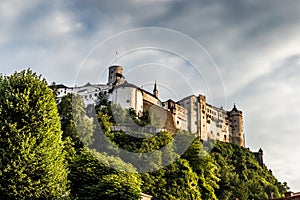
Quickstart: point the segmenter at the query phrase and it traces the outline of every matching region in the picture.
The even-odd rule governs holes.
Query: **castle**
[[[228,111],[211,105],[206,102],[206,97],[202,95],[197,96],[193,95],[184,98],[176,102],[170,99],[163,103],[158,97],[158,89],[155,81],[153,92],[149,92],[126,81],[123,75],[123,67],[115,65],[110,67],[108,71],[108,84],[88,84],[78,87],[69,87],[62,85],[56,85],[58,99],[69,93],[74,93],[80,95],[83,99],[85,105],[94,104],[100,93],[105,95],[108,97],[108,101],[114,104],[118,104],[125,109],[133,108],[139,117],[145,110],[153,108],[165,113],[165,122],[162,128],[166,129],[173,133],[177,129],[188,131],[197,134],[203,142],[209,139],[216,139],[220,141],[233,143],[245,147],[245,142],[243,128],[243,118],[242,111],[238,110],[235,105],[232,110]]]

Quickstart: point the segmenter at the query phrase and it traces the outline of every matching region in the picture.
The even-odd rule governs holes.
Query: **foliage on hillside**
[[[139,199],[141,195],[141,186],[142,181],[139,174],[136,172],[135,168],[121,160],[119,157],[111,156],[97,152],[86,147],[96,145],[91,143],[95,140],[99,142],[99,138],[95,138],[96,127],[91,122],[92,119],[88,117],[84,107],[82,99],[78,96],[70,94],[62,98],[58,106],[61,119],[64,140],[66,144],[66,151],[69,155],[68,162],[69,173],[68,178],[70,182],[71,199],[117,199],[132,200]],[[102,123],[106,125],[109,130],[109,117],[105,115],[101,115]],[[127,169],[127,171],[122,171],[117,169]],[[105,132],[109,135],[110,131]]]
[[[161,132],[154,135],[143,133],[138,133],[146,137],[133,137],[132,133],[112,132],[109,127],[116,121],[109,119],[112,117],[117,117],[119,121],[127,111],[117,112],[109,117],[106,109],[105,113],[99,112],[98,116],[107,137],[120,148],[133,152],[141,152],[143,153],[152,152],[172,142],[175,144],[169,148],[169,155],[178,159],[173,163],[163,168],[159,168],[155,171],[142,174],[143,183],[142,188],[143,192],[153,195],[154,199],[226,199],[239,198],[240,200],[247,199],[267,199],[272,192],[274,197],[281,197],[286,190],[285,186],[279,182],[265,166],[260,166],[252,153],[248,149],[229,143],[217,142],[211,153],[206,153],[203,149],[201,143],[197,137],[187,151],[181,156],[177,155],[176,149],[179,147],[180,143],[174,142],[174,135],[172,136],[166,132]],[[158,154],[155,161],[157,166],[161,166],[164,155]],[[125,162],[131,162],[130,159]],[[105,120],[102,119],[105,115]]]
[[[140,130],[146,130],[156,126],[159,120],[154,118],[151,112],[145,112],[141,115],[137,115],[134,110],[123,110],[120,106],[109,104],[103,95],[99,95],[99,103],[94,110],[86,112],[81,97],[70,94],[62,98],[56,108],[53,94],[47,86],[46,82],[29,70],[17,73],[9,77],[0,77],[0,197],[14,199],[56,199],[60,198],[77,199],[120,199],[139,200],[142,192],[153,196],[153,200],[169,200],[186,199],[195,200],[218,199],[227,200],[237,198],[241,200],[254,199],[260,200],[267,199],[272,192],[275,198],[280,197],[287,189],[286,184],[281,184],[265,166],[260,166],[251,152],[247,149],[233,144],[217,142],[211,152],[205,152],[199,139],[189,132],[179,131],[173,135],[164,130],[155,134]],[[118,124],[124,127],[135,127],[131,131],[111,130]],[[183,153],[178,151],[188,144],[188,149]],[[193,143],[189,144],[188,140],[192,138]],[[123,156],[122,152],[127,152],[127,156]]]
[[[120,158],[109,156],[85,149],[83,149],[75,158],[73,162],[70,165],[70,171],[69,178],[71,185],[71,194],[73,198],[84,199],[109,199],[132,200],[136,200],[140,198],[141,194],[141,190],[140,186],[142,182],[139,175],[132,166],[123,162]],[[123,171],[115,169],[116,165],[127,169],[132,172]]]
[[[221,199],[239,198],[240,200],[247,199],[268,199],[268,195],[269,197],[272,192],[275,198],[280,197],[285,192],[287,188],[275,178],[270,170],[268,170],[266,166],[260,166],[252,153],[248,149],[237,146],[237,145],[219,142],[218,142],[212,151],[211,156],[215,161],[217,165],[220,170],[219,175],[220,180],[218,184],[220,189],[216,189],[216,195]]]

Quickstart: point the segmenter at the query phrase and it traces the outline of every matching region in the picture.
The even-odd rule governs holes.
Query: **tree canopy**
[[[30,70],[25,70],[19,73],[15,73],[10,76],[1,76],[0,79],[0,197],[6,199],[34,199],[57,198],[67,195],[67,171],[65,163],[65,158],[63,150],[62,133],[60,125],[60,121],[54,96],[51,90],[49,89],[45,80],[38,76]]]

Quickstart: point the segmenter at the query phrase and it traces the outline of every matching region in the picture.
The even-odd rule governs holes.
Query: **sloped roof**
[[[57,84],[59,85],[51,85],[49,86],[51,89],[58,88],[56,89],[65,88],[70,88],[62,84]]]
[[[139,87],[133,84],[129,83],[126,81],[125,82],[121,84],[114,87],[115,88],[126,87],[130,87],[140,89]]]

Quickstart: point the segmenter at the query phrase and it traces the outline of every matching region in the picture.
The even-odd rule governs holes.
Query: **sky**
[[[288,0],[284,1],[274,0],[233,0],[229,1],[217,0],[208,1],[196,0],[113,0],[109,1],[93,0],[55,0],[51,1],[31,0],[3,0],[0,4],[0,73],[8,75],[14,72],[29,68],[42,75],[50,83],[55,82],[64,84],[68,86],[81,85],[88,82],[95,83],[106,81],[107,67],[113,64],[123,65],[125,77],[128,81],[151,91],[154,81],[157,81],[160,98],[164,100],[170,99],[179,100],[187,95],[200,94],[207,96],[208,103],[230,110],[234,102],[243,111],[246,146],[253,151],[263,149],[265,163],[279,180],[287,182],[293,192],[300,191],[300,163],[299,159],[300,145],[300,92],[300,1]]]

